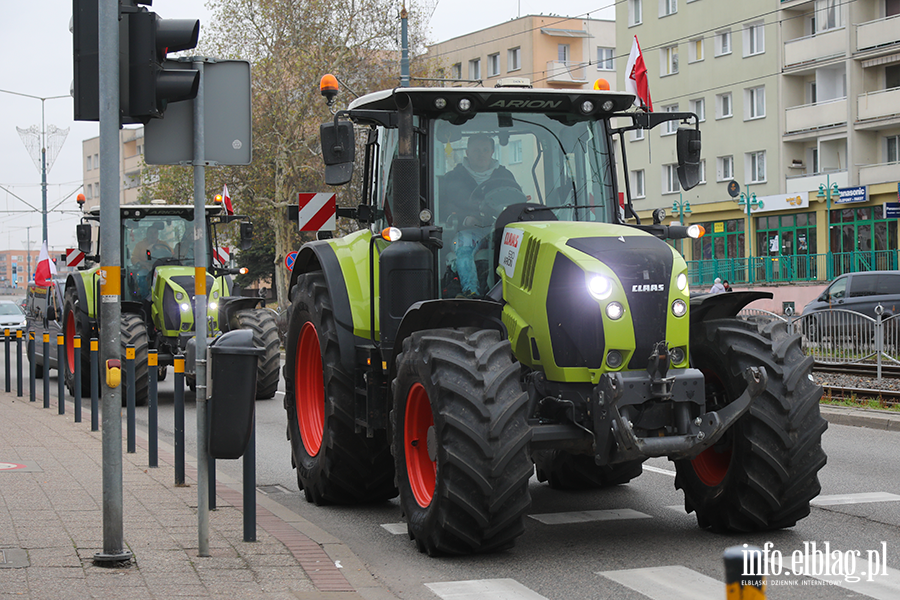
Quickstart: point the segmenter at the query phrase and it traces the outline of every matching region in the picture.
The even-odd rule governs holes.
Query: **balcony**
[[[847,124],[847,101],[846,97],[818,103],[798,106],[786,109],[785,114],[785,133],[791,133],[819,129],[831,126]]]
[[[900,15],[888,17],[856,25],[857,29],[857,36],[856,51],[862,51],[894,43],[900,42]]]
[[[848,171],[844,170],[842,171],[832,171],[825,173],[790,177],[786,178],[786,193],[791,194],[803,194],[811,192],[817,192],[820,185],[836,184],[841,188],[848,187],[849,179]]]
[[[859,121],[882,118],[900,114],[900,88],[892,88],[894,89],[881,90],[863,93],[858,96],[858,101],[857,112]],[[900,27],[900,21],[896,24]]]
[[[859,185],[871,185],[883,183],[890,183],[896,181],[898,172],[900,172],[900,163],[895,162],[891,163],[887,163],[864,165],[860,166],[859,173]]]
[[[846,55],[848,48],[846,29],[842,27],[822,32],[814,35],[787,41],[784,45],[784,63],[785,69],[827,58]]]
[[[547,79],[547,83],[580,86],[587,83],[586,74],[586,69],[588,63],[561,61],[548,61],[546,65]]]

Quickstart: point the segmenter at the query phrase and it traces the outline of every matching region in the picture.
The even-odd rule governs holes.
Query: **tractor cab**
[[[194,264],[193,220],[185,217],[193,214],[182,210],[182,214],[166,215],[148,214],[140,218],[133,215],[122,218],[121,254],[126,273],[123,290],[125,298],[135,301],[143,301],[149,298],[151,290],[151,281],[155,269],[167,265],[187,267],[186,273],[192,277]]]

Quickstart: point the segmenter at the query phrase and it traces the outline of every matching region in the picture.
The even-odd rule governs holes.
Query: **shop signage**
[[[858,186],[860,187],[844,188],[839,190],[840,197],[836,199],[832,199],[834,203],[838,204],[851,203],[859,203],[868,201],[867,200],[866,186]]]
[[[900,202],[886,202],[884,205],[884,214],[886,219],[895,219],[900,218]]]
[[[809,204],[808,199],[808,194],[805,193],[801,194],[781,194],[763,197],[759,197],[759,200],[763,201],[763,208],[753,210],[753,214],[765,212],[792,210],[804,208],[808,208]]]

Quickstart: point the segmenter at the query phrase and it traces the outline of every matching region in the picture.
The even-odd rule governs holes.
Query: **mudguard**
[[[755,291],[737,291],[735,292],[697,295],[690,298],[690,318],[692,322],[703,321],[736,316],[745,306],[754,301],[761,299],[773,299],[773,294],[769,292]]]

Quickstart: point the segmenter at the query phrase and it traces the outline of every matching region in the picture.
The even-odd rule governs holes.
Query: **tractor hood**
[[[168,337],[174,337],[181,333],[193,331],[195,320],[195,268],[191,267],[166,265],[158,267],[154,270],[152,285],[154,302],[150,312],[155,327]],[[216,301],[227,294],[227,282],[225,278],[214,278],[207,272],[206,281],[206,289],[208,296],[208,314],[215,319],[216,313]]]
[[[540,365],[550,380],[597,382],[602,373],[617,370],[646,369],[649,358],[659,342],[666,341],[669,348],[682,347],[684,359],[672,367],[686,367],[689,324],[688,305],[687,266],[682,256],[666,243],[651,235],[631,227],[596,223],[529,222],[509,224],[504,230],[499,256],[505,305],[503,316],[518,360],[533,366]]]

